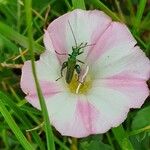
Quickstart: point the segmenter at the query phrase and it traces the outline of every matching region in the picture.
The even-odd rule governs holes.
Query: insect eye
[[[67,66],[67,62],[65,62],[62,64],[62,68],[65,68]]]
[[[64,62],[64,65],[67,65],[67,62]]]

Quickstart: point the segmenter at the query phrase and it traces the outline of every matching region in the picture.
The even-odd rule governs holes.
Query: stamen
[[[80,81],[76,90],[76,94],[80,93],[79,92],[79,90],[84,81],[84,78],[85,80],[87,73],[88,75],[89,67],[88,65],[86,68],[86,70],[81,79],[81,81]]]

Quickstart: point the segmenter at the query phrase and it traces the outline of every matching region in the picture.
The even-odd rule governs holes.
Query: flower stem
[[[77,138],[72,138],[72,143],[70,149],[71,150],[78,150],[77,145]]]
[[[33,47],[33,43],[32,26],[32,7],[31,9],[32,4],[32,0],[25,0],[25,6],[26,18],[28,30],[29,50],[30,50],[31,58],[32,71],[35,82],[37,92],[40,104],[42,111],[42,112],[44,119],[45,130],[46,132],[47,148],[49,150],[55,150],[54,139],[53,132],[52,134],[52,129],[50,123],[48,114],[47,109],[43,95],[40,87],[36,73],[35,62]]]

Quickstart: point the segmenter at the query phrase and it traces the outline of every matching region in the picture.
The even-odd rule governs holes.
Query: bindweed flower
[[[98,10],[86,11],[77,9],[61,16],[52,22],[45,31],[44,38],[44,43],[47,50],[40,56],[40,60],[36,61],[36,69],[38,78],[45,100],[51,122],[54,127],[63,135],[78,137],[84,137],[93,134],[104,133],[112,127],[115,127],[122,123],[126,118],[130,108],[140,108],[149,94],[149,90],[146,82],[150,76],[150,62],[140,48],[136,45],[137,43],[125,25],[118,22],[114,22],[104,13]],[[23,91],[26,95],[26,99],[36,108],[40,109],[40,107],[32,73],[31,62],[27,61],[22,68],[21,87]],[[71,54],[77,42],[78,46],[87,43],[85,47],[81,48],[84,52],[76,57],[77,63],[81,69],[79,77],[74,68],[74,74],[70,83],[66,83],[66,71],[68,68],[63,69],[63,78],[58,79],[61,75],[62,64],[71,56],[67,54]]]

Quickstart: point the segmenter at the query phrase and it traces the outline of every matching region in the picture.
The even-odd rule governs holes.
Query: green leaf
[[[7,0],[0,0],[0,5],[6,5],[7,4]]]
[[[111,146],[103,143],[100,139],[100,136],[99,138],[93,139],[89,141],[89,140],[82,142],[81,143],[80,148],[81,146],[81,150],[112,150]]]
[[[8,124],[11,129],[14,133],[18,140],[24,148],[26,150],[33,150],[33,148],[26,138],[23,134],[19,127],[17,125],[7,109],[6,108],[2,101],[2,99],[0,99],[0,111]]]
[[[29,48],[28,38],[20,34],[12,29],[12,28],[0,21],[0,33],[6,37],[10,40],[11,40],[17,43],[22,46],[22,47],[30,49]],[[34,52],[39,53],[43,52],[44,50],[44,48],[42,46],[35,42],[33,42],[33,48]]]
[[[86,9],[84,0],[72,0],[72,4],[74,9],[81,8],[79,9],[84,9],[85,10]]]
[[[134,146],[134,149],[137,150],[149,150],[149,138],[146,134],[141,136],[143,136],[143,138],[136,135],[136,137],[134,136],[130,137],[131,140]]]
[[[133,119],[132,124],[131,128],[132,126],[132,130],[135,130],[143,128],[147,126],[150,126],[150,106],[146,107],[138,111],[135,117]]]
[[[112,131],[114,135],[122,150],[134,150],[134,149],[129,139],[128,138],[128,137],[123,127],[121,126],[123,125],[121,125],[117,127],[112,129]]]

